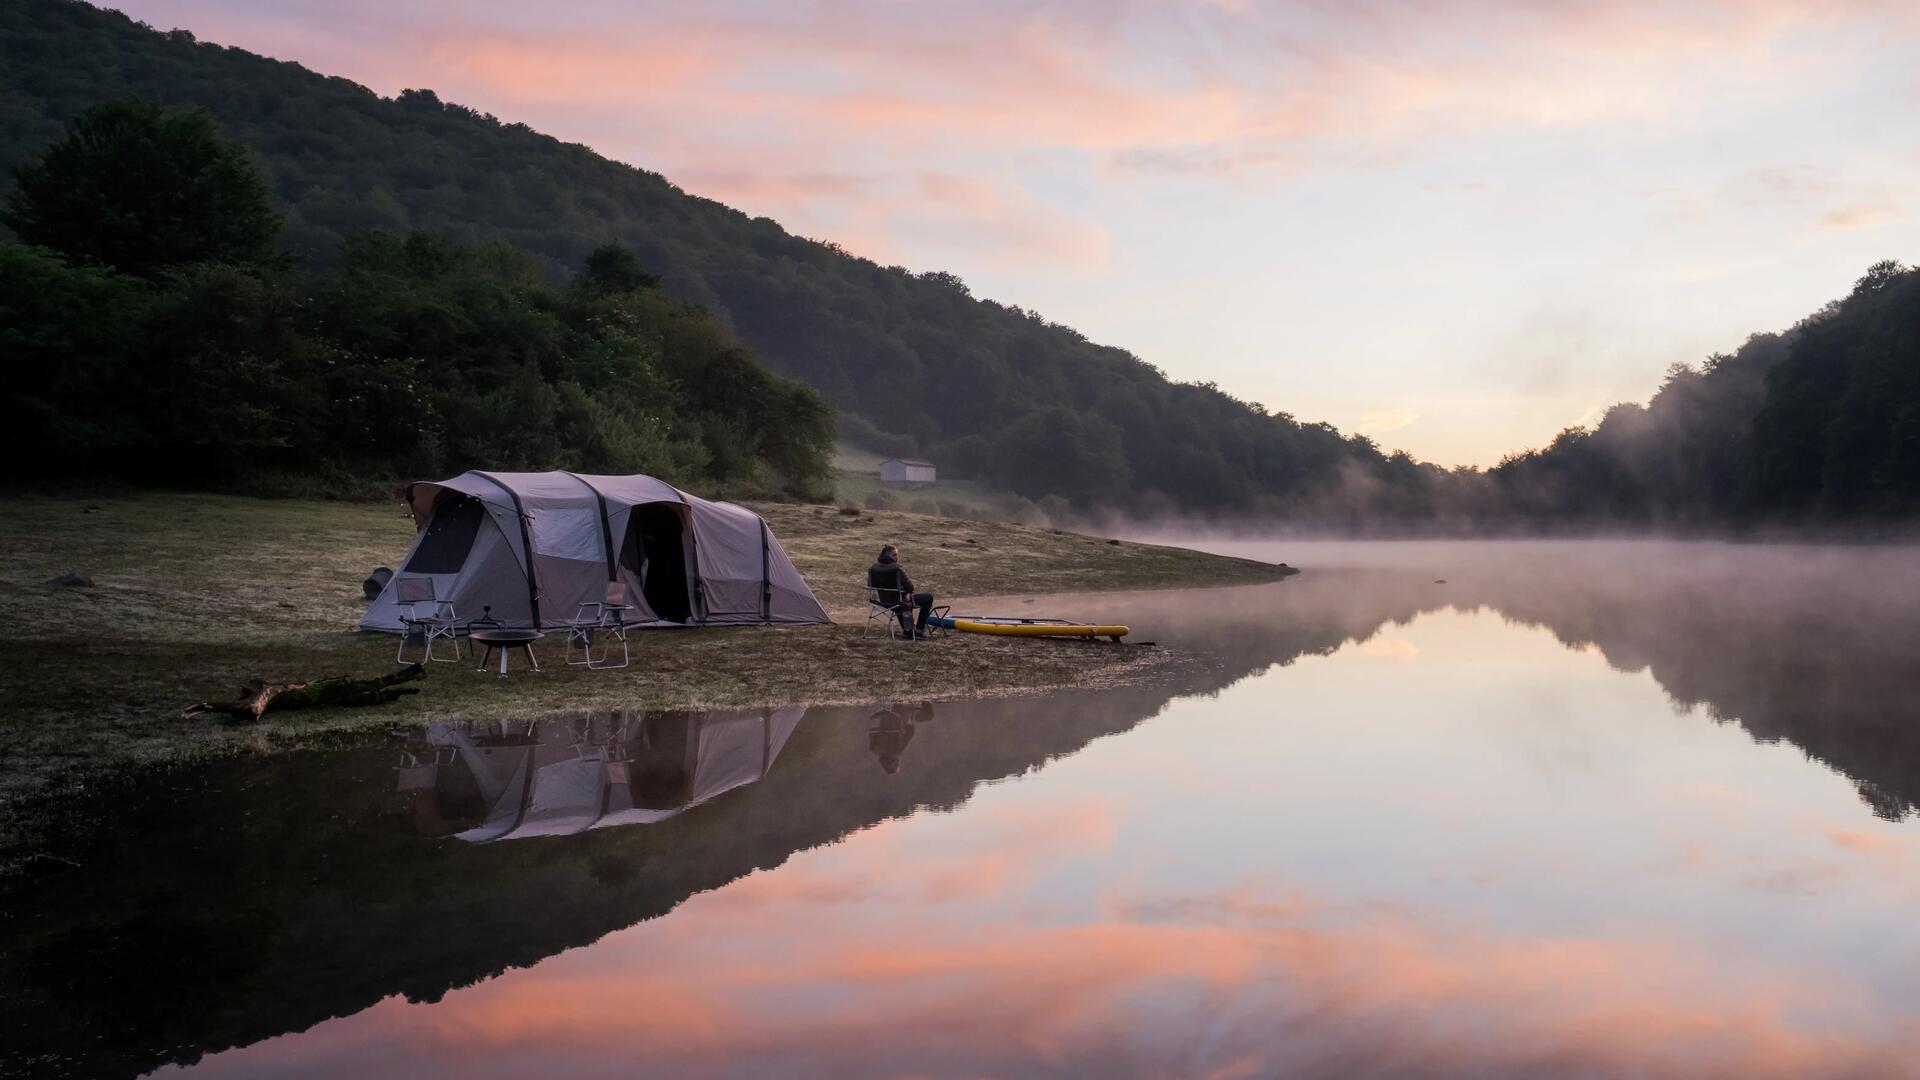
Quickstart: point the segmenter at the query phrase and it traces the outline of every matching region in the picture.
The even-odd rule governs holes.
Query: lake
[[[1167,654],[1155,683],[1042,697],[708,713],[634,711],[511,724],[444,725],[345,740],[337,747],[103,778],[67,848],[79,869],[0,885],[0,990],[10,1001],[0,1038],[20,1072],[93,1074],[642,1077],[1914,1076],[1920,1045],[1920,559],[1913,550],[1671,543],[1333,544],[1220,541],[1197,546],[1288,561],[1306,573],[1267,587],[999,601],[1004,609],[1125,622]]]

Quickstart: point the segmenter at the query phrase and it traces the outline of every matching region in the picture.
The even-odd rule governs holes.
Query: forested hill
[[[534,364],[551,400],[541,411],[504,406],[470,334],[448,333],[426,360],[467,379],[436,380],[446,431],[497,431],[514,416],[572,416],[514,451],[530,467],[563,452],[605,462],[667,460],[691,478],[798,492],[820,491],[824,413],[798,388],[753,376],[756,396],[722,391],[752,366],[728,341],[728,330],[768,365],[816,388],[840,411],[840,431],[875,450],[931,456],[947,474],[982,479],[1038,500],[1247,519],[1335,529],[1572,531],[1908,522],[1920,517],[1920,273],[1891,262],[1872,266],[1851,293],[1780,334],[1758,334],[1735,353],[1676,368],[1648,405],[1618,405],[1592,430],[1577,427],[1490,470],[1445,470],[1197,385],[1172,383],[1145,361],[1017,308],[971,297],[957,277],[885,267],[680,190],[660,176],[414,90],[390,100],[348,81],[144,25],[73,0],[0,0],[0,177],[37,158],[90,106],[117,97],[199,108],[255,155],[286,218],[278,242],[306,266],[350,285],[367,263],[412,275],[398,293],[424,313],[501,296],[562,321],[591,315],[576,278],[592,252],[618,244],[638,255],[631,283],[656,274],[667,295],[705,308],[723,327],[640,288],[614,302],[636,328],[701,327],[677,346],[622,339],[614,350],[638,367],[676,372],[663,392],[685,397],[676,429],[654,431],[633,380],[607,382],[588,359]],[[401,472],[460,457],[459,448],[413,419],[383,420],[356,416],[355,453],[330,453],[326,469]],[[343,338],[358,313],[328,308],[315,356],[349,356],[366,387],[405,375],[380,359],[422,343],[417,328],[371,351]],[[16,276],[55,275],[64,287],[15,290],[25,297],[89,296],[87,271],[16,250],[8,263]],[[75,342],[41,333],[35,370],[47,380],[69,367]],[[163,347],[150,332],[129,330],[118,343],[127,357]],[[55,408],[42,417],[82,444],[99,443]],[[317,316],[288,295],[285,317],[307,334]],[[360,295],[343,288],[316,294],[318,301]],[[286,471],[318,468],[304,459],[277,463]],[[521,281],[523,259],[546,283]]]
[[[352,82],[196,39],[187,31],[157,32],[118,14],[66,0],[0,0],[0,172],[10,172],[60,136],[64,122],[103,98],[142,97],[170,107],[201,106],[258,155],[287,214],[282,243],[298,256],[320,263],[336,259],[346,236],[369,228],[433,231],[463,245],[503,239],[531,255],[558,281],[602,243],[624,243],[672,295],[710,308],[768,365],[817,387],[841,411],[843,430],[878,450],[929,455],[953,474],[975,476],[1035,498],[1054,493],[1078,503],[1216,511],[1313,513],[1360,477],[1383,496],[1431,469],[1381,455],[1369,442],[1240,402],[1212,387],[1171,383],[1149,363],[1016,308],[977,299],[952,275],[885,267],[685,192],[660,176],[414,90],[388,100]]]
[[[1783,333],[1755,334],[1735,352],[1711,357],[1698,367],[1676,363],[1648,405],[1614,405],[1594,428],[1570,428],[1543,449],[1510,456],[1488,473],[1488,513],[1506,527],[1676,527],[1700,531],[1735,524],[1824,528],[1900,524],[1920,519],[1920,270],[1889,260],[1869,267],[1847,296],[1827,304]]]

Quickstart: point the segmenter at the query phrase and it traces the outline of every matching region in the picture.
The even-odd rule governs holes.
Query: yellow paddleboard
[[[987,620],[956,617],[950,620],[952,629],[965,632],[1009,636],[1042,637],[1078,637],[1082,638],[1107,637],[1117,640],[1128,633],[1130,628],[1124,625],[1091,625],[1033,620]]]

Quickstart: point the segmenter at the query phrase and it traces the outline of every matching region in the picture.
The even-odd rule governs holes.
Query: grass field
[[[880,466],[887,455],[843,442],[836,449],[833,459],[836,498],[843,505],[864,507],[876,493],[884,493],[902,510],[922,503],[943,504],[961,509],[964,517],[1005,518],[1007,507],[1021,501],[1010,493],[976,481],[945,478],[924,487],[905,489],[887,487],[879,478]]]
[[[962,480],[941,480],[929,485],[913,488],[895,488],[886,486],[877,475],[840,471],[835,474],[835,495],[842,504],[865,508],[876,493],[884,492],[898,507],[905,508],[928,504],[958,508],[968,516],[1005,516],[1008,507],[1018,501],[1006,493],[979,482]]]
[[[864,572],[883,542],[898,542],[916,583],[945,597],[1148,588],[1274,580],[1285,572],[1271,565],[1048,530],[888,512],[844,513],[829,506],[757,505],[840,626],[649,631],[633,634],[634,664],[625,670],[593,671],[561,666],[557,639],[540,645],[545,672],[504,682],[462,664],[430,665],[421,693],[386,707],[273,714],[251,727],[178,717],[190,702],[227,698],[249,675],[284,682],[335,674],[372,675],[392,671],[395,637],[354,631],[364,605],[359,584],[373,566],[396,564],[412,537],[413,525],[398,504],[355,504],[144,492],[89,498],[0,497],[0,598],[9,614],[7,662],[0,666],[0,808],[47,787],[68,788],[128,763],[297,744],[306,736],[437,716],[527,715],[564,709],[923,700],[1012,693],[1142,679],[1165,654],[1102,642],[1034,643],[964,635],[916,645],[862,636]],[[90,588],[52,589],[45,582],[70,570],[94,580]]]

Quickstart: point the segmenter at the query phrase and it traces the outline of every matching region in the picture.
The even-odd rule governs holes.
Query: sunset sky
[[[402,0],[118,0],[130,16],[348,77],[387,95],[414,86],[662,173],[680,186],[886,263],[957,272],[981,295],[1031,308],[1155,363],[1179,380],[1212,380],[1234,394],[1446,464],[1488,464],[1624,399],[1645,399],[1669,364],[1735,348],[1749,331],[1783,328],[1844,291],[1872,261],[1920,259],[1920,5],[1846,0],[1467,2],[911,3],[406,2]]]

